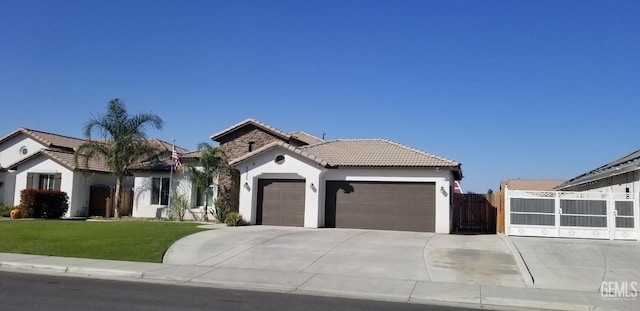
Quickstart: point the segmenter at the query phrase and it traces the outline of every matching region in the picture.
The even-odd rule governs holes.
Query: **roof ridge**
[[[35,134],[35,133],[39,133],[51,135],[66,138],[77,140],[86,141],[88,140],[80,138],[60,134],[44,131],[27,128],[21,127],[20,130],[21,130],[28,133],[27,134],[33,135],[39,139],[50,144],[54,144],[47,140]]]

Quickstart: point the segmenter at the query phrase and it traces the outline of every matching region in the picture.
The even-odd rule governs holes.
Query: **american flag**
[[[180,168],[182,165],[177,152],[174,147],[172,151],[172,158],[175,169],[176,170],[180,169]]]

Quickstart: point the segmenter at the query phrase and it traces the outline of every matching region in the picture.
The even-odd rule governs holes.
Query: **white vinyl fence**
[[[639,204],[638,193],[586,192],[538,191],[507,190],[505,192],[505,231],[507,235],[583,238],[640,240],[639,222]]]

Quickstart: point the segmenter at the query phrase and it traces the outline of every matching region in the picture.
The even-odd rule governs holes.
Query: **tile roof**
[[[460,163],[422,151],[385,139],[348,139],[344,140],[334,140],[314,145],[301,147],[304,150],[326,161],[332,166],[365,167],[459,167]]]
[[[79,146],[88,141],[86,140],[67,136],[41,131],[25,128],[21,128],[0,139],[0,144],[20,134],[24,134],[39,142],[45,146],[42,150],[9,166],[14,167],[38,156],[43,154],[70,169],[75,170],[85,170],[84,165],[80,158],[79,167],[76,166],[73,157],[73,153]],[[89,161],[87,170],[101,172],[110,172],[108,166],[95,158]],[[152,145],[162,150],[171,152],[173,146],[171,143],[158,139],[149,139]],[[188,153],[188,150],[178,146],[175,146],[177,153]],[[109,140],[95,140],[98,142],[106,142]]]
[[[78,161],[78,165],[75,164],[73,152],[57,150],[47,149],[43,149],[11,165],[9,168],[14,168],[41,155],[45,156],[59,163],[67,168],[71,170],[84,170],[109,173],[111,171],[106,164],[102,160],[94,158],[90,159],[86,168],[84,165],[84,160],[80,158]]]
[[[291,137],[310,145],[316,144],[324,142],[324,140],[313,135],[305,132],[303,131],[294,131],[296,132],[291,132],[290,135]]]
[[[501,188],[507,187],[511,190],[521,190],[544,191],[552,191],[557,186],[565,182],[565,180],[553,179],[507,179],[501,183]]]
[[[600,179],[622,174],[631,171],[640,170],[640,150],[637,150],[629,154],[618,159],[575,177],[564,183],[554,188],[558,190],[563,190],[568,188],[577,186],[596,181]]]
[[[78,146],[85,142],[85,140],[62,135],[41,131],[25,128],[19,128],[19,129],[0,139],[0,144],[11,138],[16,136],[20,134],[24,134],[39,142],[47,147],[54,148],[62,148],[71,149],[75,150]]]
[[[265,152],[272,149],[280,147],[290,151],[298,154],[322,166],[329,166],[330,164],[318,157],[302,149],[280,141],[275,141],[244,155],[234,159],[229,162],[230,165],[234,165],[239,163],[252,157]]]
[[[218,141],[218,139],[238,129],[248,125],[253,125],[277,136],[279,136],[287,140],[292,136],[285,132],[275,128],[267,124],[252,118],[249,118],[245,120],[232,126],[217,133],[212,135],[211,138],[214,141]]]

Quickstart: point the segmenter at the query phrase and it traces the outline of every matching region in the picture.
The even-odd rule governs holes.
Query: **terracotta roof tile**
[[[460,163],[403,145],[398,143],[383,139],[352,139],[348,140],[335,140],[300,148],[326,161],[332,166],[369,167],[455,167],[460,166]]]

